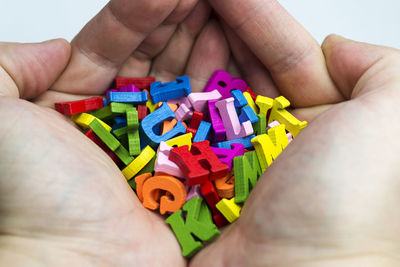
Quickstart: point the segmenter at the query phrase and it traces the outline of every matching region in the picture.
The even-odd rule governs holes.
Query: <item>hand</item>
[[[221,29],[214,20],[209,20],[211,10],[207,2],[202,0],[179,1],[175,0],[143,1],[112,0],[77,36],[72,42],[72,49],[66,41],[59,40],[38,44],[1,44],[0,51],[0,152],[2,156],[0,163],[0,265],[39,265],[43,264],[77,266],[98,265],[181,266],[187,263],[181,255],[181,250],[170,228],[161,217],[143,207],[114,163],[90,140],[77,130],[69,120],[48,107],[54,107],[54,102],[81,99],[93,94],[103,94],[117,74],[140,77],[149,75],[156,76],[158,80],[169,81],[184,73],[190,74],[195,91],[201,89],[214,70],[227,67],[230,52]]]
[[[399,143],[394,136],[400,129],[398,121],[400,92],[400,54],[398,50],[351,41],[334,35],[328,37],[320,47],[300,25],[284,11],[277,1],[259,0],[210,0],[211,4],[225,22],[225,30],[236,61],[246,80],[260,93],[272,95],[284,94],[296,108],[295,113],[298,117],[312,121],[309,125],[283,152],[260,179],[242,209],[241,217],[214,242],[196,255],[191,266],[398,266],[400,213],[396,210],[400,202],[399,161]]]

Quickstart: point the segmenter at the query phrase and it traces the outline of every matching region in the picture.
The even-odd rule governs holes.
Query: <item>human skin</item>
[[[272,97],[282,94],[288,97],[295,109],[293,113],[310,123],[267,170],[251,193],[237,222],[225,229],[219,238],[196,255],[189,265],[197,266],[398,266],[398,228],[400,217],[395,207],[400,200],[398,189],[398,145],[394,137],[399,128],[397,124],[400,59],[398,50],[354,42],[334,35],[327,38],[321,48],[311,37],[276,1],[256,0],[241,1],[237,0],[210,0],[221,20],[210,17],[211,8],[206,1],[182,1],[174,0],[144,1],[112,0],[77,36],[70,45],[65,41],[57,40],[39,44],[0,44],[0,153],[0,265],[115,266],[182,266],[187,264],[172,232],[160,216],[143,208],[119,170],[108,157],[65,118],[50,108],[57,101],[79,99],[86,95],[102,95],[117,74],[137,77],[151,75],[162,81],[170,81],[182,74],[190,74],[194,90],[200,90],[215,69],[227,69],[236,76],[242,76],[256,92]]]

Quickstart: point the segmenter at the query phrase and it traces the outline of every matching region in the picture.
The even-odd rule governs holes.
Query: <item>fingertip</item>
[[[186,69],[186,73],[191,76],[192,88],[193,91],[201,91],[214,71],[220,69],[226,69],[229,61],[230,49],[225,37],[222,29],[216,20],[210,20],[203,29],[198,38],[194,47]]]
[[[325,39],[322,45],[322,49],[324,54],[328,70],[333,80],[346,99],[350,99],[352,96],[354,88],[361,77],[377,60],[387,53],[387,48],[359,42],[334,34],[330,34]]]
[[[18,96],[22,98],[29,99],[36,97],[48,89],[60,75],[66,66],[68,62],[71,52],[70,44],[66,40],[60,39],[55,39],[39,43],[4,43],[2,46],[2,52],[0,56],[0,65],[6,72],[5,76],[3,80],[10,81],[6,84],[2,85],[7,88],[14,88],[12,93],[7,93],[7,95],[14,96]]]

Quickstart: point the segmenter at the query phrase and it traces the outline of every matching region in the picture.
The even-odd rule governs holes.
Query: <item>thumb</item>
[[[26,99],[34,98],[39,95],[50,87],[62,72],[66,66],[70,57],[70,45],[66,40],[60,39],[56,39],[40,43],[31,43],[27,44],[13,43],[0,43],[0,96],[20,97]]]
[[[331,77],[341,92],[347,99],[354,98],[360,94],[364,93],[370,89],[381,87],[379,86],[374,86],[380,74],[385,74],[380,79],[387,81],[390,73],[393,73],[391,67],[399,65],[400,54],[398,50],[392,48],[374,45],[350,40],[337,35],[332,34],[325,39],[322,45],[322,49],[325,56],[327,67]],[[398,69],[394,73],[398,74]]]

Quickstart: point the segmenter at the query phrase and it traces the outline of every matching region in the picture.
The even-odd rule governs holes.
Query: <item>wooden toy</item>
[[[218,228],[239,219],[242,206],[261,175],[293,139],[307,124],[298,120],[285,109],[291,104],[285,97],[278,97],[274,99],[255,94],[242,79],[231,77],[227,72],[219,70],[214,73],[201,93],[191,93],[189,76],[178,77],[176,81],[164,83],[156,82],[153,77],[137,78],[129,78],[117,77],[115,81],[116,89],[107,90],[105,100],[100,97],[70,102],[56,103],[56,109],[63,114],[73,114],[70,118],[84,129],[90,128],[84,134],[106,152],[118,166],[144,207],[153,210],[159,209],[161,215],[173,213],[165,220],[171,227],[182,248],[182,254],[186,257],[190,257],[203,247],[203,242],[212,241],[219,233]]]
[[[258,116],[254,113],[253,109],[249,106],[246,106],[241,108],[241,112],[238,118],[240,123],[244,123],[245,121],[249,121],[253,124],[257,122],[258,122]]]
[[[165,142],[168,146],[173,147],[180,147],[186,145],[189,147],[189,151],[191,149],[192,143],[192,133],[186,133],[186,134],[178,136],[174,138],[170,139]]]
[[[245,137],[253,134],[253,129],[250,121],[247,121],[240,124],[234,105],[234,99],[231,97],[220,101],[215,104],[218,109],[222,119],[226,132],[227,140],[232,140]]]
[[[213,224],[210,211],[205,203],[199,197],[195,197],[184,204],[182,209],[172,214],[166,219],[166,223],[170,225],[176,237],[182,248],[182,255],[185,257],[191,257],[204,246],[200,241],[196,241],[192,235],[196,236],[199,240],[208,242],[211,241],[220,234],[218,228]],[[184,220],[182,210],[187,211],[186,220]]]
[[[212,125],[213,133],[213,142],[220,142],[225,140],[226,135],[226,131],[223,122],[215,105],[219,101],[217,100],[209,100],[208,102],[209,114]]]
[[[193,137],[193,142],[199,142],[207,140],[209,136],[209,134],[211,130],[212,124],[208,122],[202,121],[199,126],[196,132],[196,134],[194,138]]]
[[[216,190],[217,193],[220,198],[225,198],[229,199],[234,197],[235,193],[235,185],[234,181],[235,181],[234,177],[233,172],[229,172],[227,176],[217,179],[214,182]]]
[[[132,179],[136,174],[148,164],[155,155],[155,151],[149,146],[146,146],[136,158],[127,166],[122,170],[122,173],[125,177],[128,180]]]
[[[198,111],[203,113],[205,112],[207,108],[207,104],[209,100],[218,100],[222,97],[218,90],[212,90],[214,91],[206,92],[198,92],[189,94],[188,98],[193,107],[195,111]]]
[[[127,133],[129,148],[129,153],[131,156],[135,156],[140,154],[140,140],[138,126],[139,126],[138,113],[136,109],[137,108],[130,108],[129,110],[128,108],[126,115],[127,125],[127,129],[128,129]]]
[[[213,214],[217,212],[217,210],[215,206],[220,200],[220,199],[216,191],[212,182],[211,181],[207,181],[203,184],[201,184],[201,193],[202,195],[205,199],[212,213]]]
[[[179,121],[184,121],[189,119],[193,115],[193,111],[184,104],[183,104],[179,106],[179,107],[175,113],[176,115],[176,119]]]
[[[158,175],[146,180],[143,185],[143,205],[147,208],[153,210],[160,208],[160,214],[164,214],[167,212],[174,212],[179,210],[183,205],[186,201],[187,195],[185,187],[180,181],[172,176]],[[170,193],[172,197],[165,196],[161,196],[159,204],[154,197],[154,193],[152,192],[162,190]]]
[[[252,189],[254,187],[257,181],[259,176],[262,174],[259,162],[255,151],[245,153],[243,156],[236,157],[234,158],[235,192],[235,203],[244,203],[248,197],[250,190],[249,181]]]
[[[156,102],[155,104],[149,97],[149,99],[146,103],[147,108],[149,109],[150,113],[154,112],[158,107],[158,103]],[[148,97],[149,95],[149,94],[147,90],[144,91],[147,93]]]
[[[203,113],[198,111],[194,111],[193,114],[190,125],[190,128],[194,129],[198,129],[199,126],[204,117]]]
[[[134,180],[136,184],[136,193],[138,198],[142,203],[143,201],[143,186],[145,182],[146,181],[154,176],[150,173],[144,173],[142,174],[137,176],[133,179],[131,180]]]
[[[186,97],[191,93],[191,88],[189,76],[181,76],[176,79],[176,81],[164,83],[160,82],[161,81],[153,82],[150,86],[150,93],[153,103],[162,102],[172,99]]]
[[[228,72],[222,70],[218,70],[216,71],[215,71],[211,78],[210,78],[203,91],[205,92],[209,92],[215,90],[216,90],[220,93],[222,97],[221,99],[225,99],[231,97],[231,91],[237,89],[243,92],[244,92],[247,86],[246,82],[239,78],[232,78]]]
[[[143,120],[147,115],[148,113],[148,109],[146,105],[142,104],[137,106],[138,113],[138,117],[139,121]]]
[[[154,168],[156,159],[156,157],[153,157],[150,161],[150,162],[145,165],[145,167],[140,170],[136,175],[140,175],[144,173],[152,173],[154,172]],[[143,148],[145,148],[144,146]]]
[[[117,116],[113,118],[114,121],[113,130],[125,127],[127,126],[127,119],[123,117],[121,117]]]
[[[259,135],[253,138],[251,142],[254,146],[256,150],[260,165],[263,173],[266,169],[288,144],[289,143],[287,138],[285,129],[285,125],[281,124],[268,130],[268,135],[266,134]]]
[[[234,104],[236,108],[244,107],[244,106],[248,105],[248,101],[247,100],[244,96],[242,92],[243,91],[238,90],[234,90],[230,92],[232,93],[231,94],[234,99]]]
[[[112,102],[123,103],[140,104],[144,103],[149,100],[148,99],[147,93],[143,91],[139,91],[141,92],[111,92],[107,95],[107,99],[108,103]]]
[[[134,104],[122,103],[113,102],[109,104],[110,108],[112,113],[117,114],[125,114],[127,109],[132,108]]]
[[[132,162],[133,158],[130,156],[128,152],[114,136],[96,119],[89,124],[90,129],[113,151],[121,160],[126,165]]]
[[[175,119],[173,119],[170,121],[167,120],[163,122],[163,124],[161,134],[164,134],[168,132],[174,128],[177,122],[177,120]],[[175,112],[177,108],[178,108],[176,104],[168,104],[168,105],[174,113]],[[157,104],[159,108],[164,102],[160,102]]]
[[[142,91],[133,84],[131,84],[129,85],[123,86],[119,88],[119,92],[140,92]]]
[[[259,112],[259,111],[252,97],[251,97],[250,93],[246,92],[243,93],[243,94],[246,99],[248,103],[248,107],[249,106],[253,109],[254,113],[258,114]]]
[[[178,98],[167,100],[168,105],[169,104],[175,104],[179,106],[184,105],[188,108],[192,108],[192,106],[191,102],[190,102],[188,97],[180,97],[182,98]]]
[[[101,108],[103,107],[103,98],[101,97],[93,97],[86,99],[80,100],[67,102],[63,102],[55,103],[55,109],[59,112],[63,114],[68,116]]]
[[[253,147],[253,145],[251,142],[251,141],[255,136],[256,135],[252,135],[242,138],[240,138],[229,141],[221,142],[212,145],[219,148],[221,148],[230,149],[231,145],[231,144],[238,143],[243,144],[245,149],[249,149]]]
[[[193,137],[194,136],[195,136],[197,132],[197,130],[195,129],[190,128],[186,128],[186,133],[191,133]]]
[[[213,215],[213,220],[215,224],[218,228],[220,228],[228,224],[229,224],[229,223],[223,215],[218,211],[219,212]]]
[[[72,120],[84,129],[88,129],[90,124],[95,120],[99,122],[108,132],[110,132],[112,128],[108,125],[99,119],[90,114],[86,113],[82,113],[80,114],[76,114],[71,116],[71,120]]]
[[[224,148],[211,147],[212,151],[216,154],[220,161],[225,164],[228,165],[230,171],[232,168],[232,164],[235,157],[243,155],[245,152],[244,145],[240,143],[232,143],[228,149]]]
[[[108,121],[113,119],[114,115],[111,110],[111,107],[109,106],[105,106],[105,107],[95,110],[91,111],[90,114],[99,119],[104,121]]]
[[[259,114],[263,114],[263,115],[267,116],[268,111],[272,108],[274,100],[268,97],[263,96],[259,95],[258,95],[255,101],[256,104],[259,108]]]
[[[124,86],[132,85],[132,84],[136,86],[137,88],[142,89],[146,89],[150,88],[150,84],[154,82],[155,82],[155,78],[153,77],[135,78],[127,77],[116,77],[115,80],[115,87],[118,89]]]
[[[276,126],[280,125],[280,123],[279,122],[275,120],[275,121],[270,122],[267,127],[267,131],[268,130]]]
[[[275,98],[268,122],[269,123],[275,120],[279,122],[280,123],[285,125],[287,130],[291,133],[293,137],[296,137],[299,132],[308,125],[306,121],[300,121],[296,118],[290,113],[286,110],[290,105],[290,103],[285,97],[281,96],[276,98]]]
[[[266,134],[267,129],[266,120],[266,115],[261,113],[259,114],[257,114],[258,120],[258,121],[252,124],[253,126],[254,131],[255,135],[256,135]]]
[[[220,199],[216,191],[212,182],[211,181],[207,181],[207,182],[201,185],[201,193],[209,207],[211,211],[214,222],[217,226],[217,227],[221,227],[227,224],[228,223],[224,218],[223,216],[216,207],[215,205],[220,201]]]
[[[251,90],[250,87],[247,87],[245,91],[249,93],[253,100],[255,101],[258,95]]]
[[[229,167],[225,164],[221,163],[218,158],[215,154],[211,149],[209,145],[209,140],[200,142],[193,143],[190,152],[187,146],[177,147],[172,149],[170,152],[169,159],[177,164],[187,179],[186,181],[186,185],[191,186],[198,184],[202,184],[209,180],[214,180],[218,178],[226,176],[228,172]]]
[[[197,197],[202,198],[201,191],[201,185],[195,185],[191,187],[190,187],[188,192],[187,195],[187,200],[185,201],[188,201],[195,197]]]
[[[293,141],[293,137],[291,133],[287,133],[287,137],[290,144],[291,141]]]
[[[126,126],[127,127],[123,127],[113,130],[112,132],[117,139],[121,141],[128,132],[128,127]]]
[[[119,90],[115,89],[109,89],[111,90],[107,90],[106,93],[106,102],[108,105],[109,101],[109,99],[108,101],[109,97],[109,93],[112,92],[119,92]]]
[[[157,147],[161,141],[165,141],[170,139],[180,133],[185,133],[186,129],[182,123],[178,121],[175,127],[171,130],[165,134],[159,135],[154,132],[153,127],[164,121],[170,119],[174,119],[175,115],[169,106],[165,103],[159,108],[151,113],[141,121],[139,128],[140,134],[144,141],[152,147]]]
[[[241,207],[235,203],[235,198],[229,199],[224,198],[219,202],[218,202],[216,206],[217,208],[231,224],[233,222],[240,217]]]
[[[161,142],[158,148],[157,155],[157,156],[154,167],[154,171],[158,172],[162,171],[166,173],[175,177],[182,178],[186,178],[180,169],[173,161],[169,160],[169,155],[172,148],[171,146],[164,142]]]

